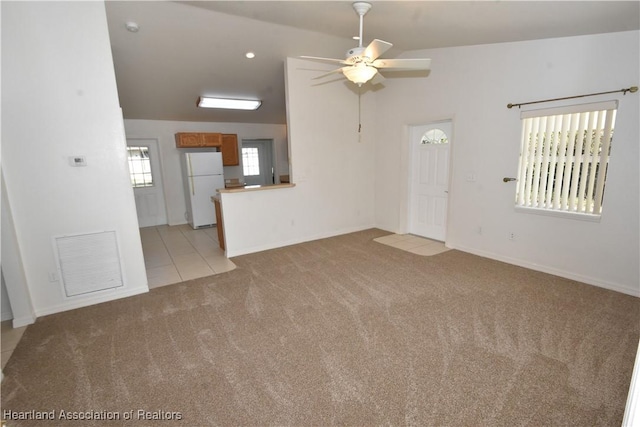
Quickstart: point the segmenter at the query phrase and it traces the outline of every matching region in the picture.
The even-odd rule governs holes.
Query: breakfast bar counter
[[[248,185],[240,187],[233,188],[233,187],[229,188],[219,189],[218,192],[221,193],[234,193],[254,191],[258,191],[278,189],[295,187],[295,184],[289,183],[283,184],[259,185]]]

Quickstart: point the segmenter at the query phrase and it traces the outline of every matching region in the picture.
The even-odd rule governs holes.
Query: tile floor
[[[451,250],[445,246],[443,242],[433,240],[409,234],[393,234],[374,239],[374,241],[413,253],[418,255],[427,256],[434,255]]]
[[[17,328],[12,328],[12,320],[1,321],[1,340],[0,344],[1,350],[1,366],[3,370],[5,366],[27,327],[26,326]]]
[[[166,225],[151,227],[147,227],[140,229],[144,257],[148,280],[149,288],[154,288],[229,271],[235,269],[235,264],[225,257],[224,251],[220,250],[216,228],[207,228],[194,230],[186,223],[185,225],[171,226]]]
[[[194,230],[188,225],[170,226],[162,226],[148,227],[140,229],[143,251],[148,279],[149,289],[181,282],[187,280],[207,276],[232,270],[236,268],[235,264],[225,257],[224,251],[220,250],[216,228],[210,228]],[[13,329],[12,320],[1,322],[1,361],[3,370],[27,326]]]

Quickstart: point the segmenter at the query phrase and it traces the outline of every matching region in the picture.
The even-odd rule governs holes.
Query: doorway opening
[[[273,159],[273,139],[258,139],[246,140],[242,139],[242,150],[241,148],[244,180],[246,185],[270,185],[276,183],[274,162]]]
[[[448,209],[448,201],[450,150],[452,131],[452,122],[451,120],[410,127],[410,178],[408,217],[408,233],[444,242],[446,238],[446,232]]]

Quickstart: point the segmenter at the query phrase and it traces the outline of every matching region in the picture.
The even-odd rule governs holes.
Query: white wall
[[[362,97],[363,134],[358,135],[358,92],[342,81],[319,85],[313,79],[319,64],[288,57],[286,67],[287,100],[291,178],[297,187],[266,191],[222,194],[222,202],[228,255],[232,256],[367,228],[373,226],[373,174],[374,146],[371,139],[374,132],[372,94],[365,92]]]
[[[0,304],[1,302],[0,320],[4,321],[13,319],[13,315],[6,286],[3,274],[0,278]]]
[[[2,167],[14,222],[14,230],[23,263],[24,275],[36,315],[46,314],[148,291],[133,194],[128,177],[123,123],[120,111],[103,2],[2,2]],[[125,284],[122,288],[66,299],[60,282],[50,282],[49,274],[57,270],[53,242],[55,236],[87,233],[115,229],[119,240]],[[70,167],[68,157],[85,155],[87,167]],[[7,232],[3,226],[3,243]]]
[[[282,174],[289,174],[286,132],[286,125],[268,124],[199,122],[164,121],[152,120],[132,120],[126,119],[125,124],[126,138],[153,138],[158,140],[160,149],[162,174],[168,222],[171,225],[183,224],[187,222],[185,217],[186,207],[180,157],[186,150],[176,148],[175,139],[175,134],[179,132],[213,132],[237,134],[238,138],[239,153],[242,139],[274,139],[274,160],[276,172],[276,177]],[[225,179],[232,178],[243,179],[242,160],[239,166],[228,166],[224,168]]]
[[[15,224],[5,181],[2,176],[0,185],[1,197],[0,222],[2,230],[1,246],[2,258],[2,278],[6,293],[2,293],[3,305],[5,296],[8,304],[10,301],[12,323],[13,327],[19,327],[33,323],[36,319],[31,296],[25,273],[22,252],[18,242]]]
[[[405,57],[429,57],[433,59],[431,74],[426,78],[387,79],[386,88],[377,93],[376,169],[381,172],[376,177],[376,223],[381,228],[392,231],[406,231],[407,184],[409,175],[407,126],[445,119],[453,119],[452,165],[447,246],[640,296],[639,263],[639,205],[638,140],[639,94],[617,94],[573,100],[573,104],[608,99],[619,99],[619,105],[601,222],[597,223],[514,212],[515,183],[502,183],[502,178],[516,176],[520,141],[520,115],[518,109],[506,109],[507,104],[619,89],[639,84],[639,33],[634,31],[589,36],[408,52]],[[467,173],[476,173],[477,182],[469,182],[465,180]],[[507,240],[508,231],[516,232],[516,241]],[[541,106],[566,105],[566,101]]]

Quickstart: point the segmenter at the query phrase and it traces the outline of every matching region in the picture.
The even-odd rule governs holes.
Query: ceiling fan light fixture
[[[359,16],[360,23],[359,28],[359,36],[353,38],[359,40],[358,46],[348,50],[344,60],[339,59],[308,56],[301,56],[301,58],[324,62],[338,63],[344,66],[317,77],[315,79],[321,78],[341,72],[348,80],[360,86],[371,80],[373,84],[379,84],[384,80],[384,76],[377,71],[382,68],[386,71],[398,71],[405,70],[428,71],[432,60],[426,58],[394,59],[383,60],[377,59],[394,45],[390,43],[376,38],[365,47],[363,45],[363,17],[372,7],[371,3],[360,1],[353,3],[353,8]]]
[[[200,96],[198,100],[198,107],[203,108],[216,108],[225,109],[248,110],[254,110],[258,109],[261,105],[261,100],[251,100],[229,99],[209,97],[204,97]]]
[[[360,86],[368,81],[374,77],[377,72],[376,68],[370,67],[363,63],[360,63],[353,66],[343,68],[343,73],[347,79],[356,84]]]

